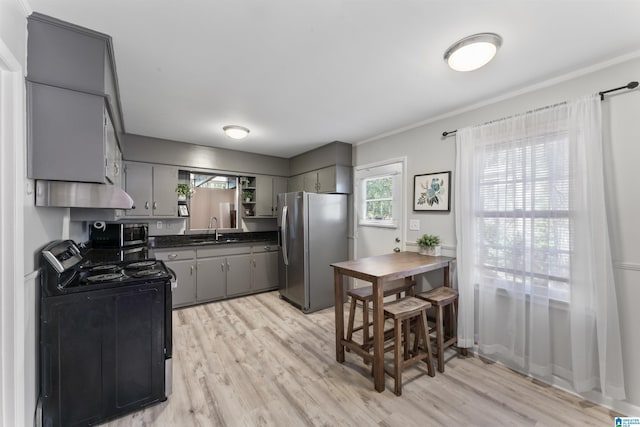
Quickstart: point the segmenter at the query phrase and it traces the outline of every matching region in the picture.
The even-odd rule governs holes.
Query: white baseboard
[[[530,378],[544,383],[561,390],[589,401],[596,404],[614,411],[628,417],[640,417],[640,406],[634,404],[626,401],[621,401],[604,396],[600,393],[595,391],[583,393],[578,393],[572,390],[570,385],[565,381],[559,378],[554,377],[554,381],[550,384],[523,372],[518,371],[522,374]],[[472,349],[468,349],[469,352],[473,353],[475,357],[481,357],[490,360],[495,363],[508,369],[513,370],[513,368],[506,366],[502,362],[494,360],[486,356],[479,356],[477,350],[477,345]]]

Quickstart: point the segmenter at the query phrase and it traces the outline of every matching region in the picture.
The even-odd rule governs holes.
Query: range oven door
[[[76,293],[41,300],[40,348],[42,416],[44,426],[92,425],[108,419],[139,410],[149,405],[165,400],[166,344],[163,338],[170,326],[163,327],[166,311],[164,303],[166,288],[170,286],[166,283],[149,283]]]

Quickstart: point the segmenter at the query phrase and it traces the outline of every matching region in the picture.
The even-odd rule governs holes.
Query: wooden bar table
[[[339,363],[343,363],[345,359],[345,345],[350,346],[350,343],[345,340],[344,321],[344,302],[343,277],[347,276],[371,282],[373,289],[373,363],[374,385],[376,390],[380,392],[385,390],[384,371],[384,312],[382,284],[386,281],[407,278],[419,274],[440,269],[444,271],[444,285],[451,287],[451,271],[454,258],[441,256],[437,257],[424,255],[413,252],[399,252],[330,264],[334,269],[335,324],[336,330],[336,359]]]

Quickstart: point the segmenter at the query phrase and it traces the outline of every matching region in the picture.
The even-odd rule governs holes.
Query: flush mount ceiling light
[[[444,59],[453,70],[465,72],[475,70],[485,65],[492,60],[502,43],[502,39],[498,34],[492,33],[479,33],[464,38],[458,41],[448,48],[444,55]]]
[[[228,125],[223,127],[224,134],[233,139],[243,139],[247,137],[250,132],[249,129],[241,126],[233,125]]]

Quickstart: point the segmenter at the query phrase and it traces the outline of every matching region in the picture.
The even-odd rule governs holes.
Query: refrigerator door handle
[[[287,227],[288,207],[283,205],[282,212],[281,222],[282,238],[282,253],[283,257],[284,265],[289,265],[288,260],[288,236]]]

